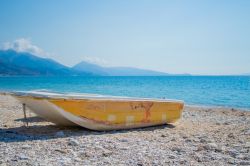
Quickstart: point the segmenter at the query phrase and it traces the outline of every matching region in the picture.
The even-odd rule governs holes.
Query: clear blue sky
[[[109,66],[127,66],[151,69],[172,73],[213,74],[229,74],[250,73],[250,0],[199,0],[195,1],[163,0],[91,0],[87,1],[81,0],[42,0],[38,1],[30,0],[0,0],[0,43],[11,42],[17,39],[23,38],[27,38],[35,45],[50,53],[49,57],[69,66],[73,65],[85,58],[103,60]]]

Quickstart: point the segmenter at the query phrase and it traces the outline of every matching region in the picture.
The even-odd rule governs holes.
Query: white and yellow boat
[[[9,93],[13,96],[28,107],[28,108],[39,116],[59,125],[70,126],[77,125],[94,130],[111,130],[135,128],[159,125],[169,123],[173,123],[180,119],[181,117],[184,104],[182,101],[176,101],[161,99],[134,98],[124,97],[119,97],[84,94],[67,94],[38,91],[33,91],[29,92],[19,92]]]

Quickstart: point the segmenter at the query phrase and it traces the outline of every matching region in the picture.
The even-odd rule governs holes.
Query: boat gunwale
[[[166,99],[148,98],[139,98],[133,97],[113,96],[108,96],[92,94],[82,94],[84,95],[76,94],[74,97],[74,94],[66,93],[65,94],[61,93],[49,93],[53,95],[46,94],[48,95],[43,94],[39,94],[39,92],[38,91],[34,92],[22,92],[19,91],[15,92],[5,92],[1,94],[8,94],[14,97],[28,98],[39,99],[58,100],[81,100],[100,101],[110,101],[133,102],[156,102],[163,103],[161,102],[169,103],[173,103],[171,102],[182,104],[184,104],[184,101],[171,99]]]

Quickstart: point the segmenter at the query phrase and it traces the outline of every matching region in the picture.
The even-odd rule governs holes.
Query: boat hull
[[[95,130],[111,130],[126,129],[143,127],[152,126],[176,122],[177,120],[181,118],[183,107],[184,106],[183,102],[175,101],[153,100],[135,99],[123,98],[125,99],[117,98],[89,98],[76,99],[70,98],[49,98],[29,96],[15,96],[20,102],[25,104],[32,111],[38,115],[58,125],[68,126],[72,126],[77,125],[90,129]]]
[[[22,103],[26,105],[30,110],[40,117],[44,118],[45,119],[58,125],[65,126],[76,126],[76,124],[66,118],[62,115],[60,110],[56,106],[45,99],[37,99],[30,97],[14,97],[17,99]]]

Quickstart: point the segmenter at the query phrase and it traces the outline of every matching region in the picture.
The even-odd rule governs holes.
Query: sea
[[[138,76],[120,76],[100,77],[102,76],[94,77],[72,76],[48,77],[40,76],[35,77],[23,76],[19,76],[15,77],[0,77],[0,91],[18,91],[41,90],[60,92],[86,93],[119,96],[135,97],[167,99],[172,99],[183,100],[186,105],[209,106],[235,108],[240,108],[250,110],[250,76]]]

